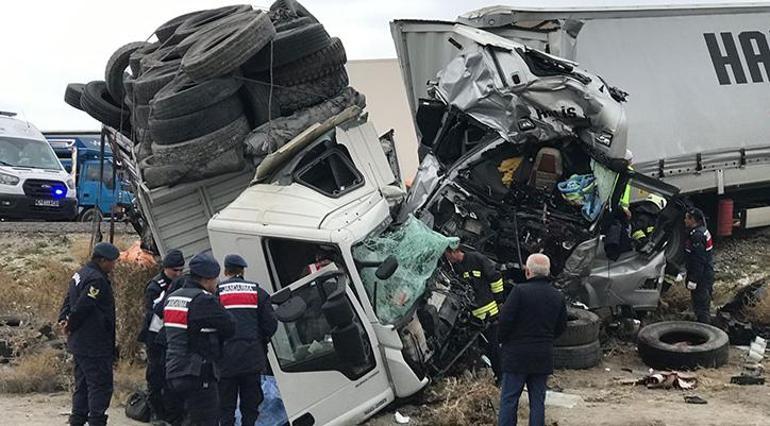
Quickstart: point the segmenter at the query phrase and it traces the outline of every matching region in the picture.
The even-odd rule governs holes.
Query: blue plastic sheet
[[[259,408],[259,418],[254,426],[279,426],[287,423],[288,419],[282,399],[274,376],[263,375],[261,383],[264,399]],[[241,415],[240,410],[236,410],[236,417],[235,426],[246,426],[241,424]]]

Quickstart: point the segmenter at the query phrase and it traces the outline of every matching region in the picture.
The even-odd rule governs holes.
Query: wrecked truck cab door
[[[332,263],[290,284],[274,294],[275,312],[280,326],[271,341],[275,358],[273,368],[291,424],[354,424],[362,421],[394,399],[393,393],[381,357],[376,336],[365,318],[364,312],[350,284],[350,276],[345,270]]]

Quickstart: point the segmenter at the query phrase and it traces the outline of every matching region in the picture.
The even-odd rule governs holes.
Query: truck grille
[[[48,199],[54,198],[53,192],[53,188],[63,188],[66,195],[67,187],[63,182],[48,180],[28,179],[23,183],[23,188],[25,195],[32,197]]]

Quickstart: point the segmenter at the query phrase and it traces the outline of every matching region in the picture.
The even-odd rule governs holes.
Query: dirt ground
[[[678,390],[653,390],[640,386],[622,384],[623,380],[642,377],[648,370],[638,358],[634,345],[630,343],[606,343],[603,364],[590,370],[557,372],[549,383],[551,387],[568,394],[579,395],[584,400],[572,408],[547,407],[547,425],[629,425],[648,426],[689,424],[706,425],[770,425],[770,385],[756,386],[738,386],[729,383],[730,376],[737,374],[743,353],[739,348],[732,348],[730,363],[721,369],[698,370],[699,386],[689,393]],[[53,260],[73,267],[86,253],[87,235],[73,235],[11,233],[0,232],[0,273],[13,278],[32,268],[42,268]],[[764,230],[717,243],[717,278],[715,304],[722,303],[738,288],[768,273],[770,264],[770,230]],[[70,400],[68,391],[46,394],[0,394],[0,425],[60,425],[66,423]],[[411,425],[439,424],[425,421],[427,412],[453,406],[467,398],[467,394],[456,389],[450,396],[438,394],[428,403],[414,402],[391,407],[366,424],[378,426],[395,424],[394,414],[396,410],[411,417]],[[499,404],[499,396],[490,379],[486,377],[484,400],[480,407],[487,419],[494,418]],[[126,418],[122,407],[127,391],[123,388],[113,401],[110,413],[110,425],[140,425]],[[709,402],[705,405],[687,405],[683,398],[685,394],[696,394]],[[522,424],[526,424],[526,401],[522,401],[519,413]],[[0,366],[0,378],[14,368],[12,363]],[[447,421],[440,424],[470,424],[462,421]],[[495,424],[491,421],[476,421],[471,424]]]

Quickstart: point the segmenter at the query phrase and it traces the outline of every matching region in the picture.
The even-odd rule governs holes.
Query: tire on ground
[[[76,83],[71,83],[66,86],[64,101],[69,105],[79,110],[82,110],[81,101],[82,94],[86,84]]]
[[[192,166],[205,164],[213,158],[242,144],[250,130],[247,119],[241,116],[229,124],[215,131],[201,137],[170,145],[160,145],[154,142],[152,149],[157,164],[183,164]]]
[[[693,322],[677,321],[669,321],[651,324],[640,330],[637,337],[637,346],[640,356],[645,364],[655,369],[691,369],[699,367],[710,367],[715,368],[723,365],[728,361],[729,353],[729,338],[725,332],[711,325]]]
[[[568,320],[566,329],[554,342],[554,346],[572,346],[588,344],[598,339],[600,328],[600,324],[599,317],[595,314],[589,311],[582,309],[578,309],[568,308]]]
[[[165,119],[183,116],[205,109],[224,100],[232,97],[242,85],[242,81],[235,78],[226,77],[213,79],[200,83],[196,83],[186,75],[182,73],[156,93],[151,103],[152,111],[152,117],[156,119]]]
[[[345,49],[340,39],[335,37],[330,45],[316,52],[302,58],[296,61],[274,70],[274,82],[279,85],[294,85],[318,79],[339,70],[347,61]]]
[[[282,115],[287,115],[304,108],[320,103],[327,99],[337,96],[349,83],[349,78],[343,66],[339,70],[316,80],[292,86],[284,87],[275,87],[273,93],[278,102]]]
[[[243,115],[243,106],[241,100],[236,96],[232,96],[218,103],[186,115],[165,119],[158,119],[153,117],[149,118],[149,127],[153,140],[159,145],[169,145],[205,136],[231,123]]]
[[[182,61],[182,68],[194,81],[202,81],[227,74],[235,70],[253,56],[269,42],[275,35],[275,30],[270,20],[266,14],[261,12],[253,12],[254,18],[247,21],[239,21],[241,25],[230,25],[211,30],[186,52]]]
[[[262,73],[272,68],[277,68],[296,61],[327,47],[331,44],[331,39],[322,24],[314,23],[278,33],[273,40],[272,44],[268,44],[245,63],[242,68],[245,75],[252,75]]]
[[[132,53],[149,45],[147,42],[132,42],[118,48],[108,60],[105,71],[105,79],[107,86],[107,90],[113,99],[123,99],[125,95],[125,91],[123,83],[125,71],[129,66],[129,59]]]
[[[596,340],[592,342],[584,345],[553,347],[554,364],[554,368],[559,369],[586,369],[598,365],[602,357],[600,342]]]
[[[107,91],[105,81],[92,81],[85,86],[81,100],[81,105],[84,111],[97,120],[109,126],[119,130],[130,128],[130,117],[129,110],[122,103],[118,104],[112,99]]]

